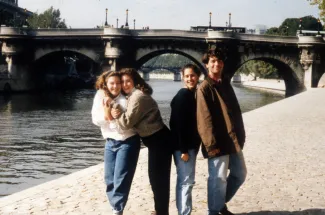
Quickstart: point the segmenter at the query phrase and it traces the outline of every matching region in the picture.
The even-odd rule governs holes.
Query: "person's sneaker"
[[[220,210],[219,214],[224,215],[235,215],[233,213],[229,211],[226,205],[221,209],[221,212]]]
[[[123,215],[123,211],[119,212],[114,210],[113,208],[112,211],[112,215]]]

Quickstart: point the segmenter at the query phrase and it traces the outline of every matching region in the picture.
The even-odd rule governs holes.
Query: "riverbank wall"
[[[260,90],[265,91],[282,95],[285,95],[286,88],[285,85],[284,80],[270,79],[258,79],[256,80],[246,80],[239,83],[233,83],[244,87]]]
[[[243,116],[247,135],[244,152],[248,173],[246,181],[228,205],[230,210],[241,215],[267,215],[271,214],[286,215],[325,214],[325,155],[325,136],[323,135],[325,126],[325,89],[312,89],[305,92],[246,113]],[[110,207],[106,196],[103,175],[103,163],[37,186],[0,199],[0,214],[104,214],[110,214]],[[148,178],[147,159],[147,149],[142,149],[128,202],[125,211],[124,215],[142,215],[149,214],[153,209],[153,198]],[[196,171],[196,183],[193,190],[193,215],[206,215],[207,201],[207,188],[206,184],[208,175],[207,160],[203,158],[199,152]],[[176,215],[175,196],[176,170],[173,163],[172,169],[170,209],[170,215]]]

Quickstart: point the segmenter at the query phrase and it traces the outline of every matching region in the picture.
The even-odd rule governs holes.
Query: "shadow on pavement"
[[[296,211],[261,211],[257,212],[243,213],[237,215],[325,215],[325,209],[306,209],[308,210]]]

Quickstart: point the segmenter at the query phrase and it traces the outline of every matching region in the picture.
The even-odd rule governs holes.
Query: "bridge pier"
[[[232,82],[235,83],[241,83],[241,75],[237,73],[235,73],[232,79]]]
[[[320,50],[315,50],[314,47],[308,46],[304,46],[301,50],[300,62],[305,72],[304,75],[304,84],[307,89],[317,87],[320,79],[324,72],[325,63],[321,61],[321,54]]]
[[[119,48],[119,43],[116,41],[113,42],[113,40],[108,40],[107,42],[106,40],[105,51],[105,58],[106,62],[104,64],[107,68],[108,69],[112,71],[116,71],[118,70],[117,66],[117,62],[118,60],[122,55],[122,51],[120,47]]]
[[[8,69],[8,79],[4,81],[6,82],[2,90],[1,88],[0,91],[6,91],[9,89],[13,91],[25,91],[33,89],[33,88],[35,84],[32,82],[31,77],[31,73],[29,72],[28,65],[29,61],[27,60],[29,55],[23,56],[23,49],[22,45],[18,44],[8,44],[8,42],[3,42],[1,53],[6,56],[7,67]]]
[[[36,85],[32,82],[31,78],[31,74],[28,69],[28,65],[20,64],[18,61],[18,56],[13,56],[7,55],[6,60],[8,67],[8,73],[9,71],[8,77],[8,81],[7,79],[5,86],[4,84],[4,89],[0,89],[0,91],[6,91],[9,89],[13,91],[27,91],[33,89],[34,85]]]
[[[174,81],[181,81],[181,73],[179,72],[175,72],[174,75]]]
[[[145,81],[149,81],[150,79],[150,73],[144,73],[143,71],[143,78]]]

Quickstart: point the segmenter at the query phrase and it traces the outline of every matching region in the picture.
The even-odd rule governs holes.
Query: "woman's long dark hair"
[[[192,69],[195,74],[199,77],[201,76],[201,70],[194,64],[193,64],[189,63],[191,64],[186,64],[186,65],[182,67],[181,72],[184,77],[184,73],[186,69]]]
[[[144,93],[152,96],[153,90],[149,84],[145,82],[145,81],[140,75],[134,68],[125,68],[120,71],[121,78],[123,75],[127,75],[131,77],[134,83],[135,88],[140,90]]]

